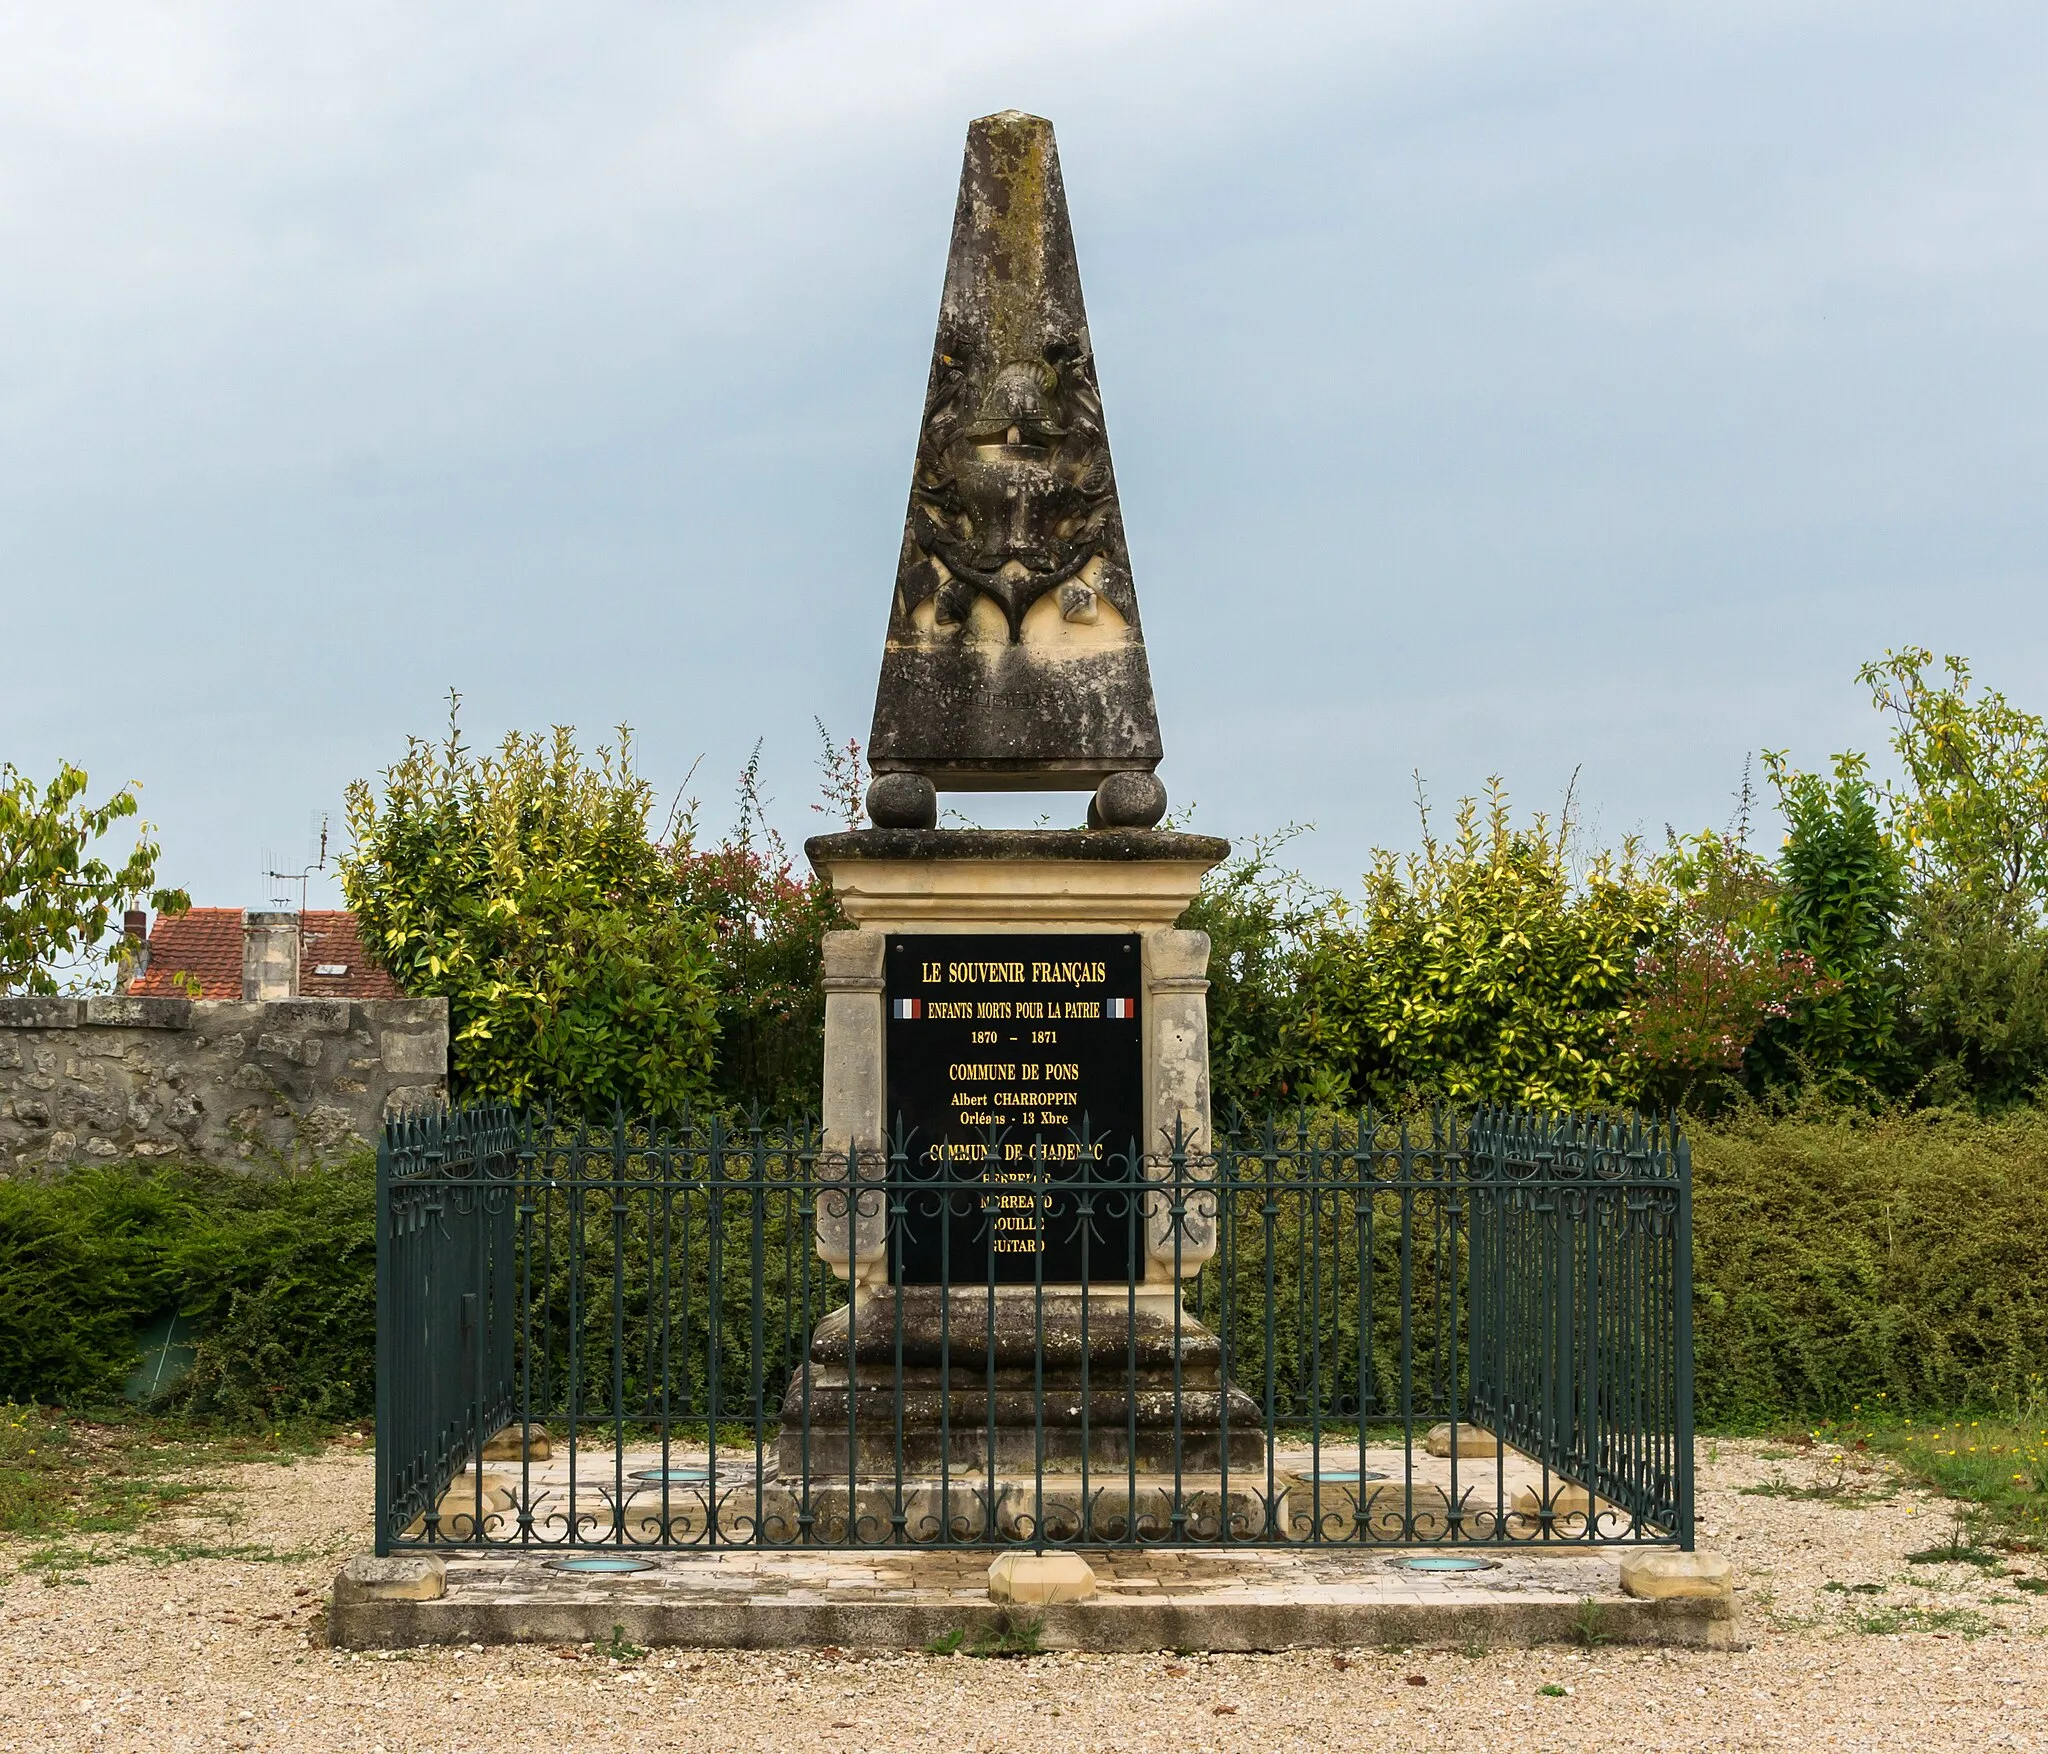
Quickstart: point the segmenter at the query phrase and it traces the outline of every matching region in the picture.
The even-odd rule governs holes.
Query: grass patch
[[[1932,1545],[1914,1558],[1920,1563],[1996,1563],[2002,1553],[2048,1551],[2048,1399],[2036,1377],[2017,1410],[1998,1416],[1911,1419],[1858,1406],[1849,1420],[1826,1423],[1810,1434],[1814,1439],[1885,1458],[1912,1483],[1953,1501],[1948,1541]],[[1775,1482],[1741,1490],[1762,1496],[1801,1496],[1801,1491]],[[1837,1463],[1837,1477],[1843,1477],[1847,1457]]]
[[[1833,1472],[1809,1484],[1797,1484],[1780,1477],[1738,1489],[1740,1495],[1851,1505],[1882,1501],[1896,1495],[1896,1486],[1888,1483],[1870,1487],[1852,1479],[1850,1457],[1844,1453],[1836,1457]],[[1767,1450],[1766,1455],[1789,1460],[1787,1452]],[[1870,1473],[1869,1467],[1858,1467],[1858,1473]]]
[[[47,1587],[71,1580],[71,1575],[88,1567],[112,1563],[113,1556],[100,1550],[78,1547],[63,1543],[50,1543],[32,1549],[23,1556],[22,1565],[26,1572],[40,1577]]]
[[[75,1535],[133,1535],[165,1511],[187,1505],[213,1489],[192,1475],[203,1470],[240,1463],[268,1461],[287,1465],[323,1449],[332,1431],[323,1426],[302,1425],[265,1431],[235,1431],[142,1415],[125,1422],[97,1422],[33,1407],[0,1403],[0,1533],[45,1541],[40,1551],[75,1550],[64,1544]]]
[[[1905,1555],[1906,1563],[1916,1565],[1939,1564],[1968,1564],[1984,1569],[2001,1569],[2005,1563],[2004,1556],[1980,1547],[1952,1543],[1915,1551]]]
[[[2048,1424],[2040,1420],[1954,1420],[1929,1425],[1904,1425],[1871,1431],[1868,1440],[1919,1482],[1976,1508],[1970,1520],[1974,1542],[1951,1541],[1954,1547],[1994,1541],[2007,1549],[2034,1550],[2048,1544]]]
[[[169,1565],[195,1560],[215,1560],[270,1564],[296,1564],[320,1557],[321,1549],[309,1547],[281,1549],[261,1544],[217,1544],[186,1542],[138,1543],[126,1549],[130,1554],[159,1565]]]
[[[1779,1479],[1737,1489],[1740,1495],[1803,1501],[1817,1501],[1851,1505],[1881,1501],[1895,1495],[1892,1489],[1845,1488],[1828,1482],[1804,1486]]]
[[[983,1626],[966,1648],[968,1655],[983,1658],[1007,1658],[1039,1655],[1042,1650],[1043,1621],[1041,1617],[1021,1615],[1004,1609]]]

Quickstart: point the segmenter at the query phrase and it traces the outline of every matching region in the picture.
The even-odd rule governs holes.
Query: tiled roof
[[[236,908],[194,908],[180,916],[158,915],[149,938],[149,967],[127,990],[131,995],[240,1000],[242,993],[244,911]],[[197,992],[173,978],[181,973],[198,978]]]
[[[307,910],[302,916],[299,989],[302,996],[392,999],[404,996],[388,974],[364,952],[353,912],[343,910]],[[346,971],[338,975],[320,973],[321,968],[339,968]]]
[[[159,915],[150,933],[148,970],[126,990],[133,995],[240,1000],[242,993],[244,914],[241,909],[195,908],[177,917]],[[301,916],[300,995],[374,1000],[403,996],[391,977],[365,954],[353,913],[343,910],[308,910]],[[174,979],[181,972],[197,978],[198,992]]]

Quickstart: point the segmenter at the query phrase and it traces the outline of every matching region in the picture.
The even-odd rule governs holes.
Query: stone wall
[[[337,1159],[373,1141],[387,1116],[446,1102],[449,1023],[444,999],[390,1000],[287,999],[267,1002],[114,997],[0,999],[0,1173],[31,1174],[97,1161],[170,1156],[251,1168]]]

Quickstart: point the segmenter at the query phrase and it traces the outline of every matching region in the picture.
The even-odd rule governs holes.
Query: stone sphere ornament
[[[867,793],[867,812],[870,820],[877,828],[930,829],[936,826],[938,815],[937,791],[933,781],[921,774],[909,772],[894,772],[878,775],[872,780]]]
[[[1091,801],[1088,814],[1089,826],[1097,828],[1150,828],[1156,826],[1165,814],[1168,797],[1164,785],[1154,774],[1143,772],[1121,772],[1109,776],[1100,783]]]

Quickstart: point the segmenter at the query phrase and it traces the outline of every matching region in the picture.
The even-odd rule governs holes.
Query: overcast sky
[[[1724,822],[1748,751],[1783,746],[1804,766],[1884,738],[1853,671],[1903,642],[1971,654],[1982,678],[2048,710],[2048,6],[2025,3],[1471,4],[1456,0],[745,3],[0,3],[0,755],[42,778],[65,756],[105,787],[138,778],[175,880],[206,905],[263,905],[265,858],[300,863],[319,813],[441,721],[453,686],[475,741],[518,727],[634,725],[645,771],[670,789],[692,768],[714,827],[756,738],[784,828],[814,829],[816,718],[866,739],[966,120],[1012,106],[1056,122],[1176,800],[1199,802],[1198,826],[1237,837],[1312,820],[1300,860],[1325,882],[1351,882],[1374,845],[1412,843],[1411,771],[1446,805],[1497,771],[1525,806],[1554,806],[1573,771],[1597,835]]]

